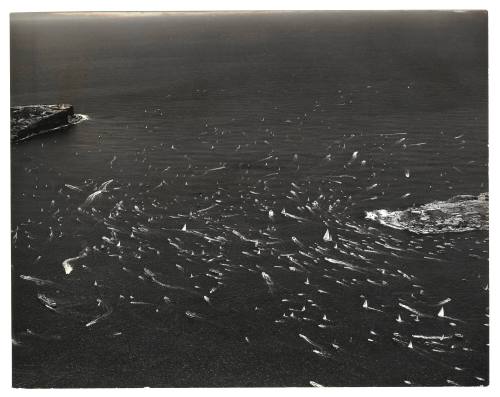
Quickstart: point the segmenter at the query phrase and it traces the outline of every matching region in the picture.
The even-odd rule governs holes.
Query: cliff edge
[[[68,104],[57,104],[53,105],[37,105],[19,106],[11,107],[11,142],[18,142],[29,138],[35,136],[46,133],[60,131],[69,127],[82,119],[81,115],[75,115],[73,106]]]

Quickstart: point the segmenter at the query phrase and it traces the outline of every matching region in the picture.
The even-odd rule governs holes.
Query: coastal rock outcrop
[[[455,196],[445,201],[436,201],[417,207],[410,208],[405,210],[391,211],[384,209],[366,212],[366,218],[376,221],[383,225],[397,229],[406,230],[419,234],[433,234],[447,232],[461,232],[479,230],[488,230],[489,224],[489,197],[488,193],[482,193],[477,196],[465,195],[461,195]]]
[[[68,104],[55,104],[53,105],[37,105],[19,106],[11,107],[11,142],[18,142],[41,134],[60,131],[69,127],[79,122],[83,119],[82,115],[75,114],[73,106]]]

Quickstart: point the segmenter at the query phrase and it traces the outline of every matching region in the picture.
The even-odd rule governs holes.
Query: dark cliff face
[[[72,105],[64,104],[56,105],[35,105],[11,107],[11,141],[16,142],[27,138],[33,136],[51,131],[56,131],[68,127],[74,115],[74,110]]]

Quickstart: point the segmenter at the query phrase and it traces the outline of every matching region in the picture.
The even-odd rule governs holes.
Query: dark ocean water
[[[21,387],[200,386],[324,386],[484,385],[488,383],[488,231],[423,235],[388,228],[365,218],[365,211],[403,209],[466,194],[488,192],[487,57],[487,16],[483,13],[428,13],[365,13],[187,14],[129,18],[15,15],[11,19],[12,104],[69,103],[90,119],[61,134],[31,140],[12,147],[13,386]],[[332,241],[322,239],[328,229]]]

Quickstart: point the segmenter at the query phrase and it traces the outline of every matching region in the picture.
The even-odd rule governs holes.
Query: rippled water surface
[[[401,210],[461,195],[487,193],[487,17],[481,13],[387,14],[305,14],[213,15],[209,14],[124,18],[13,16],[11,27],[12,104],[69,103],[90,119],[64,133],[31,140],[12,147],[13,385],[25,387],[139,386],[262,386],[479,385],[488,384],[488,230],[423,235],[387,227],[364,217],[369,210]]]

